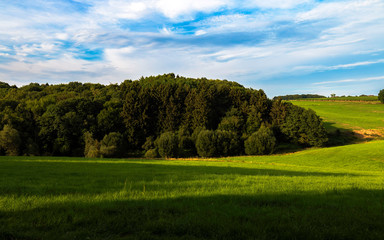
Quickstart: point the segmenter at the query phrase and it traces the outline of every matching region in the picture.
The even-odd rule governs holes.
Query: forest
[[[224,80],[209,80],[205,78],[198,79],[181,77],[171,73],[157,76],[143,77],[137,81],[126,80],[120,84],[107,85],[75,82],[54,85],[33,83],[22,87],[11,86],[5,82],[0,83],[0,155],[114,157],[144,156],[149,158],[164,157],[207,157],[241,155],[245,154],[252,155],[271,154],[281,147],[289,144],[302,147],[322,146],[328,142],[327,133],[320,118],[312,111],[294,105],[279,98],[270,100],[263,91],[247,88],[235,82]]]

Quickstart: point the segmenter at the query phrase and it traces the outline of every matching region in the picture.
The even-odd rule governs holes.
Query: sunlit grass
[[[355,130],[364,129],[384,129],[384,104],[372,104],[368,102],[341,102],[319,101],[290,101],[294,104],[306,108],[311,108],[321,117],[329,124],[325,125],[328,127],[335,127],[345,129]]]

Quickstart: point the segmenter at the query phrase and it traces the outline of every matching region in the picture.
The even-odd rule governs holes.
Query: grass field
[[[341,102],[319,101],[290,101],[294,104],[305,108],[309,108],[313,109],[316,113],[324,119],[327,128],[339,128],[352,130],[371,129],[384,129],[384,104],[372,104],[368,102],[347,102],[349,101]]]
[[[286,155],[243,157],[204,160],[142,160],[33,157],[0,157],[0,239],[277,239],[383,239],[384,232],[384,141],[374,141],[369,143],[321,149],[312,149]]]

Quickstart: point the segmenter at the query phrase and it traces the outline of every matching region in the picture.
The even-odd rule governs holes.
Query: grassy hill
[[[384,235],[384,174],[384,141],[375,141],[370,143],[321,149],[311,149],[296,153],[284,155],[191,160],[97,159],[36,157],[0,157],[0,239],[211,239],[381,239]]]
[[[376,104],[376,102],[363,101],[359,102],[347,101],[325,101],[318,100],[314,101],[290,101],[294,104],[305,108],[312,108],[318,115],[322,117],[325,123],[325,127],[330,131],[337,129],[353,131],[363,136],[376,138],[380,138],[384,137],[384,104]]]

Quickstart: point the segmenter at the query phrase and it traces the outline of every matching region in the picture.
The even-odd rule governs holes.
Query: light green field
[[[306,108],[310,108],[314,110],[319,116],[323,118],[326,123],[326,127],[335,127],[339,128],[352,130],[371,129],[384,129],[384,104],[373,104],[369,102],[342,102],[320,101],[290,101],[294,104]]]
[[[375,141],[370,143],[321,149],[312,149],[288,155],[225,158],[208,160],[134,160],[37,157],[0,157],[0,239],[382,239],[384,235],[384,141]]]

